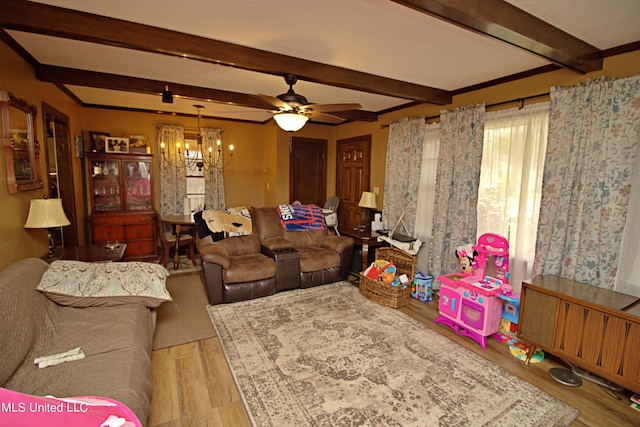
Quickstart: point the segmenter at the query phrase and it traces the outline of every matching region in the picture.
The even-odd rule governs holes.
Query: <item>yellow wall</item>
[[[327,196],[335,194],[336,141],[368,134],[372,135],[371,188],[380,187],[378,202],[382,207],[385,170],[385,155],[389,128],[381,126],[404,117],[438,115],[441,110],[482,102],[489,104],[548,92],[551,86],[573,85],[588,78],[594,79],[601,75],[621,77],[640,73],[640,51],[605,59],[603,71],[584,75],[566,70],[560,70],[453,97],[453,104],[445,106],[422,105],[380,115],[379,120],[373,123],[355,122],[333,127],[321,125],[308,124],[301,131],[291,134],[282,131],[271,121],[265,124],[253,124],[202,118],[201,126],[222,128],[224,143],[236,146],[233,161],[225,170],[226,206],[265,206],[289,202],[289,145],[291,136],[328,139],[328,159]],[[38,82],[31,67],[4,44],[0,42],[0,88],[41,107],[43,101],[69,116],[71,135],[80,134],[88,141],[88,130],[108,132],[113,136],[147,135],[155,161],[158,151],[156,145],[156,128],[159,123],[173,123],[196,129],[197,118],[180,117],[79,107],[52,84]],[[25,230],[23,226],[27,216],[30,199],[41,197],[46,191],[33,191],[11,195],[7,193],[5,161],[3,157],[0,161],[0,203],[4,209],[0,227],[0,269],[19,259],[31,256],[43,256],[46,252],[46,232],[39,230]],[[85,201],[83,192],[82,159],[73,159],[73,171],[79,224],[80,242],[84,240],[83,220]],[[37,132],[39,141],[44,141],[40,114]],[[155,184],[155,205],[159,206],[159,184]],[[41,171],[45,177],[45,161],[41,157]]]
[[[0,90],[7,90],[17,97],[37,106],[38,112],[36,119],[36,135],[41,148],[40,167],[42,177],[46,180],[47,175],[44,153],[44,136],[42,122],[42,101],[69,116],[71,142],[74,134],[82,134],[82,109],[52,84],[38,82],[35,78],[34,71],[27,63],[3,43],[0,43]],[[10,195],[7,189],[5,152],[0,157],[0,205],[2,209],[2,219],[0,223],[0,270],[16,260],[32,256],[41,256],[47,254],[47,234],[45,230],[23,228],[28,214],[31,198],[40,198],[47,194],[46,187],[42,189]],[[75,181],[76,205],[82,207],[84,203],[82,196],[82,167],[81,160],[73,157],[73,173]],[[85,238],[81,233],[80,238]]]

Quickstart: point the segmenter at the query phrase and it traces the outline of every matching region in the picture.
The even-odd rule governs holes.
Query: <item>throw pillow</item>
[[[166,288],[166,279],[169,275],[168,271],[162,265],[142,262],[87,263],[86,262],[62,260],[53,262],[43,275],[37,289],[53,301],[61,305],[77,307],[109,306],[133,303],[141,304],[152,308],[172,299]]]

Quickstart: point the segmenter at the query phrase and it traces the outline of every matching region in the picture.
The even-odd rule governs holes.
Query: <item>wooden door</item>
[[[339,208],[338,221],[340,230],[366,225],[366,210],[357,206],[363,191],[369,191],[370,181],[371,134],[357,137],[337,141],[336,188],[336,194],[341,200]]]
[[[47,164],[49,191],[49,197],[62,199],[63,209],[71,225],[55,229],[54,236],[57,245],[63,243],[65,247],[78,246],[78,224],[76,214],[74,185],[72,173],[72,154],[75,150],[74,143],[71,139],[69,128],[69,117],[47,104],[43,102],[43,116],[46,141],[44,145]]]
[[[327,155],[327,140],[306,138],[293,137],[291,142],[290,161],[290,202],[298,201],[304,204],[315,204],[322,207],[326,201]]]

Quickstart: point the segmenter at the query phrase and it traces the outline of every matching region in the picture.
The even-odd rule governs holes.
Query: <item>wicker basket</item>
[[[368,299],[379,304],[394,308],[398,308],[409,303],[411,290],[410,286],[402,287],[400,286],[396,287],[385,284],[379,281],[373,280],[360,273],[360,277],[359,292]],[[396,267],[396,275],[406,274],[409,279],[409,283],[413,282],[415,274],[416,262],[416,258],[399,249],[387,247],[376,249],[376,259],[391,261]]]

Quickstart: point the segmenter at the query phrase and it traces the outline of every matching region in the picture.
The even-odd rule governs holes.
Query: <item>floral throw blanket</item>
[[[296,205],[282,204],[277,206],[281,224],[286,230],[293,231],[305,231],[326,229],[326,224],[324,215],[321,208],[315,205]]]

